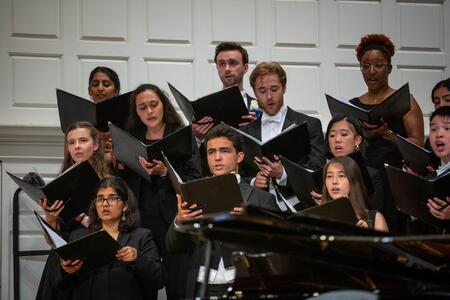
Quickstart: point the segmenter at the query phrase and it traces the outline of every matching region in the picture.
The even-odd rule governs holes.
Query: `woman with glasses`
[[[424,138],[423,114],[415,99],[411,94],[410,101],[410,110],[403,116],[394,121],[388,123],[382,120],[377,124],[362,123],[365,132],[368,145],[366,154],[367,158],[367,164],[378,169],[382,169],[385,162],[400,167],[402,166],[402,157],[395,144],[395,139],[391,131],[401,135],[419,146],[423,146]],[[354,104],[365,109],[370,109],[386,100],[395,90],[389,86],[388,79],[392,70],[391,59],[395,52],[395,47],[391,40],[386,36],[382,34],[370,34],[361,38],[360,42],[356,49],[356,55],[359,62],[363,77],[368,89],[367,92],[357,98],[349,100]]]
[[[165,270],[159,255],[150,230],[139,227],[139,213],[134,198],[123,180],[113,176],[102,180],[99,184],[96,195],[89,208],[89,216],[92,221],[89,227],[74,231],[69,237],[69,241],[76,240],[95,231],[104,230],[123,247],[116,252],[116,261],[85,274],[82,272],[83,264],[82,260],[67,261],[61,260],[60,265],[55,271],[55,283],[58,288],[67,290],[70,294],[69,299],[157,299],[157,290],[164,286],[165,278]]]
[[[103,143],[98,130],[89,122],[80,121],[82,122],[76,122],[69,126],[65,133],[64,144],[64,157],[61,172],[65,171],[75,164],[83,161],[88,160],[98,176],[102,179],[110,175],[111,171],[106,162]],[[59,200],[54,201],[51,205],[48,204],[47,199],[43,198],[40,204],[45,213],[45,220],[67,240],[71,232],[81,227],[85,227],[89,226],[89,217],[83,213],[76,217],[70,220],[62,220],[59,215],[64,208],[63,202]],[[51,252],[47,259],[41,278],[37,292],[36,299],[43,299],[47,300],[58,299],[65,299],[64,295],[65,291],[56,289],[52,284],[49,278],[50,273],[54,266],[58,264],[58,257],[55,253]]]

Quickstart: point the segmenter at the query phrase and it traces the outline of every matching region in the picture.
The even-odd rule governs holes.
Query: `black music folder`
[[[400,169],[387,165],[386,168],[387,175],[392,192],[393,198],[396,204],[397,209],[422,221],[438,228],[445,228],[450,225],[450,221],[443,221],[434,217],[429,211],[427,204],[428,199],[437,197],[445,201],[446,197],[450,196],[450,172],[445,173],[440,176],[430,179],[408,173]]]
[[[101,230],[94,232],[68,243],[35,211],[34,212],[36,217],[53,250],[64,260],[69,260],[73,261],[77,259],[81,260],[83,265],[79,272],[85,273],[108,264],[116,260],[115,254],[121,247],[105,230]]]
[[[288,179],[289,186],[290,186],[300,201],[304,202],[309,206],[316,206],[316,203],[309,192],[313,191],[313,190],[320,194],[322,189],[323,183],[323,167],[316,170],[311,170],[291,161],[285,157],[281,157],[282,164],[286,172]]]
[[[339,222],[355,225],[359,221],[350,202],[348,198],[340,198],[326,203],[302,210],[297,214],[304,215],[311,215],[318,216],[322,218],[333,220]]]
[[[194,180],[184,183],[171,164],[165,155],[163,153],[163,159],[168,170],[168,174],[174,189],[176,193],[181,195],[184,201],[185,201],[190,205],[196,203],[198,209],[202,209],[204,214],[208,214],[222,212],[230,212],[235,207],[242,205],[243,201],[242,196],[237,179],[235,174],[227,174],[203,178]]]
[[[339,116],[345,115],[346,116],[351,116],[356,119],[372,124],[378,124],[381,118],[388,122],[402,118],[410,109],[410,95],[408,82],[406,84],[396,91],[381,103],[368,110],[362,108],[347,101],[341,101],[336,99],[329,95],[325,94],[330,112],[333,118]]]
[[[243,136],[244,146],[245,160],[252,165],[254,165],[254,156],[260,157],[264,156],[269,159],[273,160],[273,155],[280,155],[292,161],[296,161],[306,156],[310,153],[311,149],[308,129],[306,121],[301,123],[292,125],[276,136],[268,140],[264,143],[252,136],[236,128],[231,128]]]
[[[108,131],[108,121],[112,122],[121,128],[125,128],[128,115],[128,102],[132,91],[97,103],[91,101],[81,97],[74,95],[62,90],[58,89],[56,91],[61,128],[63,132],[73,123],[77,121],[88,121],[94,125],[99,130],[104,132]]]
[[[433,161],[433,153],[411,142],[398,134],[394,133],[398,148],[406,164],[412,169],[420,175],[423,176],[430,174],[430,172],[427,168],[428,165],[436,169],[436,167]]]
[[[64,219],[68,220],[73,217],[77,216],[81,213],[87,213],[89,206],[95,195],[97,185],[100,180],[97,174],[88,161],[84,161],[74,165],[44,186],[40,187],[31,184],[8,172],[7,173],[16,184],[33,200],[39,204],[40,198],[47,198],[50,205],[56,200],[62,200],[64,203],[64,208],[59,215]]]
[[[129,133],[121,129],[112,123],[109,123],[113,145],[113,151],[114,155],[119,161],[124,163],[128,167],[145,178],[149,176],[142,167],[137,157],[141,156],[150,162],[154,159],[162,160],[161,150],[173,161],[183,160],[192,156],[192,133],[191,126],[187,126],[178,130],[155,142],[150,145],[147,145]]]
[[[223,122],[234,127],[238,127],[238,124],[242,122],[242,116],[249,114],[240,91],[237,85],[227,88],[200,98],[194,101],[191,101],[180,92],[172,85],[169,82],[168,85],[177,103],[188,121],[192,122],[194,118],[197,121],[206,116],[212,117],[216,123]]]

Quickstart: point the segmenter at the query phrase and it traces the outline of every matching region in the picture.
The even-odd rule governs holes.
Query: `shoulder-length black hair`
[[[129,102],[128,130],[134,135],[137,136],[141,135],[146,132],[146,126],[141,120],[138,115],[136,111],[136,97],[141,93],[147,90],[153,91],[160,99],[162,103],[163,107],[163,122],[164,122],[173,126],[176,128],[181,127],[182,123],[180,118],[165,92],[164,92],[156,85],[146,83],[148,84],[143,84],[134,90],[130,97]]]
[[[102,227],[102,223],[98,215],[96,207],[96,198],[97,192],[101,189],[109,188],[113,188],[119,196],[128,206],[124,213],[126,219],[124,222],[121,218],[119,225],[119,232],[128,232],[140,226],[140,217],[135,198],[131,190],[129,189],[124,180],[119,177],[114,176],[110,176],[100,181],[97,187],[95,196],[90,205],[89,210],[89,217],[91,221],[90,229],[94,231],[100,230]]]

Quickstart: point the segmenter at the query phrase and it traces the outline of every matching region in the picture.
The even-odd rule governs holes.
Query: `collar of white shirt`
[[[272,116],[268,115],[264,110],[263,112],[261,120],[262,124],[267,124],[265,123],[272,122],[281,123],[284,119],[286,115],[287,111],[287,106],[283,105],[280,109],[275,115]]]

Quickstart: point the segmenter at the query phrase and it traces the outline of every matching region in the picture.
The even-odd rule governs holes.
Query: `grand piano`
[[[235,215],[227,213],[209,215],[182,223],[180,230],[196,236],[209,244],[213,241],[221,241],[235,245],[240,249],[248,249],[233,253],[233,262],[236,269],[236,278],[228,296],[229,299],[303,299],[325,295],[331,292],[356,290],[372,296],[376,299],[450,299],[450,235],[403,236],[378,232],[313,216],[294,215],[286,220],[275,215],[249,211],[243,215]],[[344,293],[342,297],[335,296],[327,299],[366,299],[359,294],[353,298]],[[208,249],[205,258],[205,266],[209,265],[209,256]],[[205,295],[207,285],[203,285],[201,295]]]

